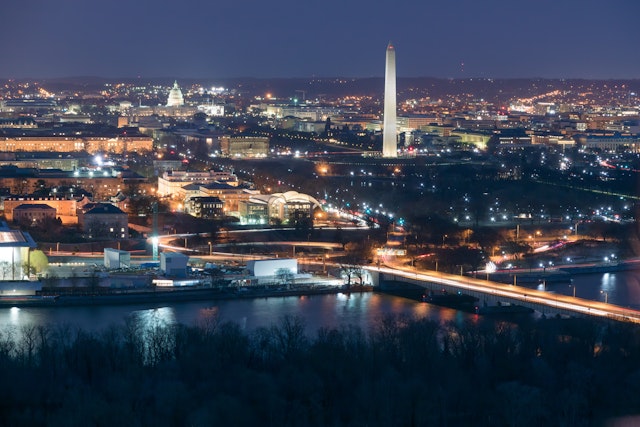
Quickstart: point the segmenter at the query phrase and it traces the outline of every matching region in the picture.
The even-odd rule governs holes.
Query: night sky
[[[0,78],[87,76],[120,77],[222,78],[229,77],[367,77],[384,75],[384,51],[390,39],[397,47],[397,76],[481,77],[640,78],[639,26],[640,2],[633,0],[407,0],[325,0],[321,1],[289,0],[258,1],[254,0],[4,0],[2,4],[0,27]]]

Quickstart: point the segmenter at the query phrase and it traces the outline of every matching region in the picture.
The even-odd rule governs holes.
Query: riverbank
[[[107,305],[149,304],[197,301],[241,299],[321,295],[343,293],[359,293],[372,291],[372,287],[353,287],[347,288],[343,286],[323,287],[317,286],[292,289],[271,289],[243,288],[230,290],[218,288],[210,288],[169,290],[149,289],[107,294],[86,294],[82,295],[58,294],[44,290],[42,295],[32,296],[0,297],[0,308],[20,307],[53,307]]]

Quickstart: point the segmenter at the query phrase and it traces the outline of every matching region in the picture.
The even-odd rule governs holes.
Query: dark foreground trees
[[[27,327],[13,333],[4,332],[0,338],[0,425],[84,426],[89,425],[228,426],[478,426],[599,425],[613,417],[640,413],[640,330],[634,326],[587,321],[550,319],[518,324],[484,321],[443,325],[425,320],[384,318],[368,332],[356,328],[324,329],[310,336],[299,318],[284,317],[278,325],[246,333],[237,324],[221,322],[214,316],[204,319],[199,326],[167,325],[144,326],[132,320],[94,335],[62,326],[49,328]]]

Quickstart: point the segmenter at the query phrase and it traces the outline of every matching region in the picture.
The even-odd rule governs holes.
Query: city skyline
[[[391,40],[404,53],[398,63],[399,77],[429,76],[446,78],[475,77],[508,78],[514,77],[571,78],[640,78],[640,58],[632,54],[640,32],[633,20],[640,10],[640,5],[619,0],[609,2],[568,0],[558,4],[546,0],[526,9],[503,0],[480,3],[464,0],[451,3],[426,4],[405,0],[390,8],[357,0],[344,4],[332,0],[319,7],[282,0],[274,4],[245,5],[237,3],[203,5],[192,1],[182,2],[179,7],[169,3],[141,1],[130,4],[117,0],[108,4],[87,4],[77,0],[55,1],[33,0],[26,4],[13,2],[5,6],[5,16],[10,17],[0,30],[0,47],[4,53],[0,62],[0,78],[50,78],[88,75],[107,77],[165,76],[174,78],[283,77],[381,77],[384,72],[379,60],[379,46]]]

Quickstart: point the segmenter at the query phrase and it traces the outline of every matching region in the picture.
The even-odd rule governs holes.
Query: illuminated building
[[[283,193],[277,193],[264,195],[258,194],[251,195],[248,200],[240,202],[238,207],[241,220],[242,223],[253,223],[262,224],[278,222],[285,224],[293,224],[300,219],[305,217],[312,218],[313,211],[316,207],[320,207],[320,203],[312,196],[294,191],[290,191]]]
[[[269,149],[269,137],[241,136],[237,137],[225,136],[220,138],[221,151],[223,156],[232,157],[266,157]]]
[[[636,136],[624,136],[619,134],[615,134],[610,136],[589,135],[585,137],[583,136],[579,137],[579,141],[585,148],[590,149],[600,150],[608,152],[625,151],[636,153],[640,151],[640,137]]]
[[[102,152],[121,154],[130,152],[145,153],[152,151],[153,147],[153,138],[146,136],[128,136],[124,135],[112,136],[94,136],[88,137],[59,136],[52,135],[48,136],[20,136],[0,137],[0,151],[5,152],[86,152],[90,154],[94,154]]]
[[[169,93],[166,106],[169,107],[179,107],[184,105],[184,100],[182,92],[177,83],[177,81],[175,81],[173,86]]]
[[[208,116],[212,116],[219,117],[224,116],[225,110],[225,106],[223,105],[211,104],[207,104],[203,105],[199,105],[197,108],[199,112],[200,111],[208,115]]]
[[[162,176],[158,178],[158,187],[157,192],[158,196],[171,196],[175,197],[180,195],[182,188],[190,184],[195,184],[224,183],[232,187],[238,187],[238,180],[236,175],[230,172],[212,171],[203,172],[185,171],[173,171],[165,171]]]
[[[395,50],[393,45],[389,42],[386,52],[385,83],[384,95],[383,140],[383,157],[397,157],[396,103],[396,80],[395,57]]]
[[[5,198],[3,202],[5,218],[9,221],[17,222],[18,218],[14,212],[15,209],[20,206],[34,206],[45,205],[52,209],[55,213],[55,217],[59,217],[64,225],[77,224],[77,210],[91,201],[82,195],[77,198],[73,197],[68,198],[62,197],[43,197],[21,196],[14,196]]]
[[[224,214],[224,208],[223,210],[224,203],[217,197],[212,197],[193,197],[186,200],[184,204],[186,213],[199,218],[208,219],[222,218]]]
[[[224,214],[233,216],[238,215],[239,203],[250,198],[251,195],[258,192],[243,188],[231,186],[224,183],[215,182],[204,185],[200,185],[197,190],[198,194],[205,197],[210,196],[217,197],[224,203]]]
[[[34,119],[30,117],[18,117],[14,118],[6,118],[0,119],[0,128],[9,128],[30,129],[34,129],[38,127]]]
[[[58,110],[59,107],[56,101],[52,99],[34,98],[26,98],[22,99],[11,99],[0,102],[0,111],[7,112],[38,112]]]
[[[0,225],[0,280],[5,281],[13,281],[25,279],[28,273],[28,269],[30,264],[30,250],[38,246],[28,233],[17,230],[10,230],[3,221]],[[13,286],[12,289],[1,288],[0,293],[5,294],[17,295],[34,294],[35,291],[27,286],[19,286],[19,288]]]
[[[49,152],[45,153],[35,152],[16,152],[14,153],[0,153],[0,167],[4,166],[13,165],[19,168],[52,169],[58,169],[64,171],[72,171],[78,169],[81,163],[88,161],[86,157],[72,153],[53,153]]]
[[[94,200],[104,200],[124,190],[128,184],[135,184],[143,191],[152,191],[146,179],[130,171],[84,170],[86,169],[77,170],[71,173],[57,170],[46,170],[22,169],[9,166],[0,168],[0,188],[8,188],[10,194],[25,197],[40,185],[43,180],[47,187],[54,188],[59,187],[72,188],[77,194],[81,190],[87,191],[93,195]]]

